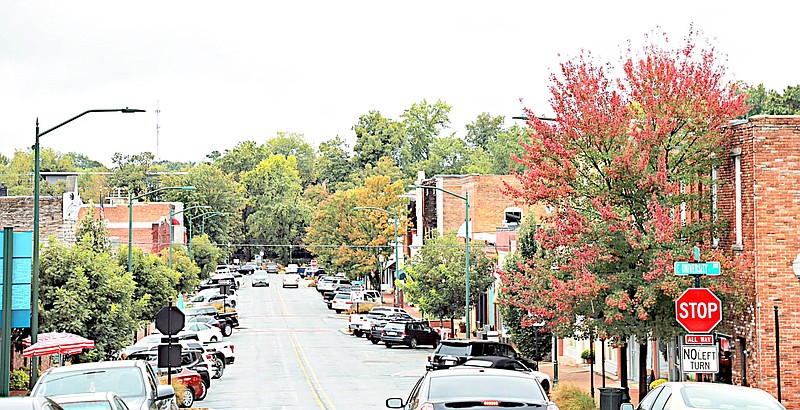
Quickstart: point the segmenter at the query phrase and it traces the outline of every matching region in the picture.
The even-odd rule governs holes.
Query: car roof
[[[459,345],[468,345],[483,344],[504,345],[508,345],[505,343],[495,341],[483,340],[478,340],[456,339],[447,339],[440,342],[444,344]]]
[[[117,360],[113,361],[107,361],[84,363],[74,364],[69,366],[57,367],[52,367],[48,369],[48,373],[54,374],[74,372],[77,371],[98,369],[132,367],[141,367],[147,364],[146,362],[141,360]]]
[[[456,366],[445,369],[426,373],[431,378],[461,376],[474,376],[478,377],[486,375],[514,377],[536,380],[536,377],[528,373],[505,369],[488,368]]]

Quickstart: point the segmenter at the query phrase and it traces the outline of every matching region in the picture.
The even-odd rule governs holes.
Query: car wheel
[[[375,338],[371,338],[370,341],[374,344],[378,344],[379,340]]]
[[[391,348],[392,346],[393,345],[389,343],[385,343],[385,347],[387,348]]]
[[[189,408],[193,406],[195,399],[194,395],[195,395],[193,388],[190,386],[186,386],[186,388],[181,395],[178,403],[180,408]]]
[[[229,323],[225,323],[222,328],[222,332],[223,336],[227,337],[231,335],[232,333],[232,327]]]
[[[431,345],[434,349],[438,347],[439,341],[440,340],[434,340]]]
[[[218,340],[216,336],[212,336],[210,339],[210,342],[217,342]]]
[[[335,309],[335,310],[337,314],[341,314],[343,311],[340,309]]]
[[[214,365],[215,363],[216,370],[214,374],[214,379],[218,379],[222,377],[224,373],[225,367],[225,363],[223,359],[217,356],[214,360]]]
[[[412,338],[409,343],[409,347],[413,349],[415,349],[418,347],[418,343],[416,339],[414,338]]]
[[[235,302],[237,301],[233,300],[230,303],[230,307],[232,308],[236,308],[237,303]]]
[[[209,384],[205,382],[207,381],[202,381],[203,387],[203,392],[202,396],[198,397],[195,398],[196,401],[201,401],[205,399],[207,395],[209,388]]]
[[[363,334],[361,330],[356,329],[355,331],[354,329],[353,335],[359,338],[362,337]]]

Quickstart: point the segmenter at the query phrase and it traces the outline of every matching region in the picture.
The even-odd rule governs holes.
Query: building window
[[[510,207],[505,209],[504,214],[504,221],[503,219],[504,224],[509,226],[518,225],[521,223],[522,215],[522,209],[517,207]]]
[[[743,242],[742,215],[742,182],[741,159],[741,155],[737,155],[733,157],[734,167],[734,177],[735,199],[735,245],[741,246]]]

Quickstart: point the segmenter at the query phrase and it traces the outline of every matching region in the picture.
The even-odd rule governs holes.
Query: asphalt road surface
[[[195,403],[195,407],[214,409],[267,409],[340,410],[385,409],[385,399],[391,397],[406,397],[417,380],[425,371],[425,360],[433,349],[421,347],[415,350],[404,347],[385,348],[383,344],[374,345],[364,338],[358,338],[341,332],[348,325],[347,316],[339,315],[328,309],[314,288],[281,288],[281,275],[271,275],[269,287],[251,288],[248,275],[243,278],[245,282],[239,290],[238,312],[241,325],[228,339],[235,344],[236,363],[227,367],[221,379],[214,380],[205,400]]]

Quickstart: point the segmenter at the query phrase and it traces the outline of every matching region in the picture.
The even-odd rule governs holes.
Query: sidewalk
[[[568,364],[559,359],[559,373],[558,384],[568,383],[575,385],[589,394],[591,388],[590,365],[586,364]],[[600,369],[599,365],[595,364],[594,385],[594,394],[595,402],[599,404],[600,392],[599,388],[603,387],[603,378],[600,374]],[[634,405],[638,404],[639,391],[637,382],[629,381],[629,394]],[[539,362],[540,371],[541,371],[553,377],[553,362]],[[607,374],[605,381],[605,387],[620,387],[620,384],[615,375]]]

